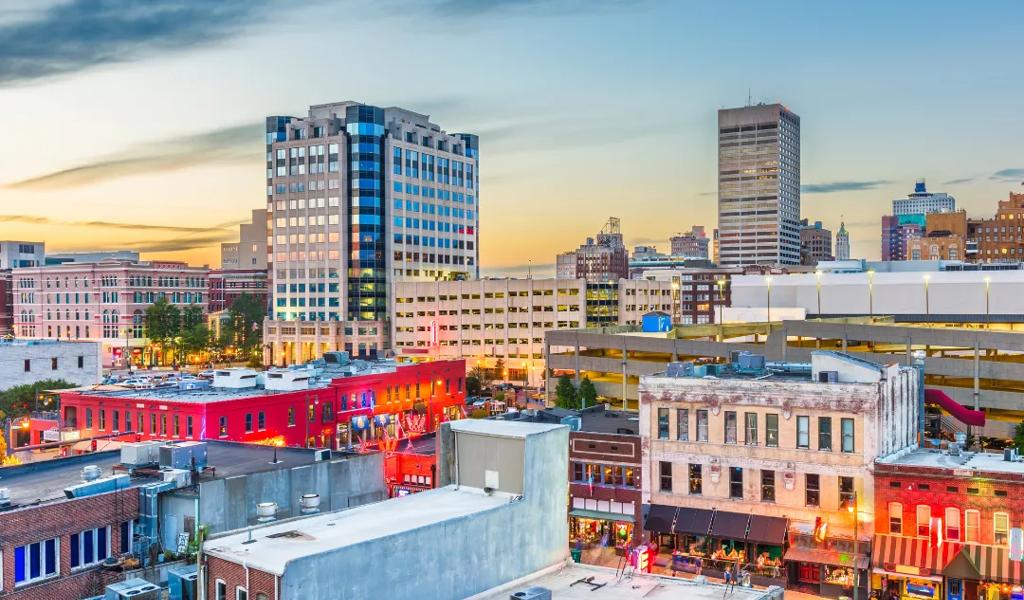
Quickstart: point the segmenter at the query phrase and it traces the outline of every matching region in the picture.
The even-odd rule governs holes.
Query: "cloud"
[[[215,233],[166,240],[141,240],[114,244],[118,249],[127,247],[144,253],[163,252],[173,252],[205,248],[217,243],[235,240],[237,237],[237,233],[226,231]]]
[[[38,225],[51,225],[109,229],[141,230],[160,231],[175,233],[198,234],[217,232],[228,233],[227,227],[231,227],[230,223],[220,224],[207,227],[164,225],[129,223],[102,221],[67,221],[40,216],[22,215],[0,215],[0,222],[15,222]]]
[[[135,0],[68,0],[36,12],[27,17],[0,26],[0,84],[22,84],[85,70],[99,65],[132,61],[157,52],[177,52],[200,45],[215,43],[230,38],[263,15],[270,0],[162,0],[158,2],[139,2]]]
[[[437,0],[433,5],[434,10],[447,16],[473,17],[491,14],[510,13],[531,14],[573,14],[610,11],[637,5],[637,3],[623,0]]]
[[[859,191],[875,189],[880,186],[892,182],[885,180],[868,180],[864,181],[840,181],[823,183],[805,184],[801,186],[801,192],[807,194],[820,194],[851,191]]]
[[[1009,168],[1007,169],[1003,169],[994,173],[989,179],[1000,181],[1009,182],[1015,182],[1013,183],[1024,181],[1024,168]]]
[[[949,180],[944,182],[944,185],[953,185],[967,183],[974,181],[974,177],[966,177],[964,178],[960,178]]]
[[[233,126],[202,133],[182,136],[161,141],[137,145],[120,152],[102,157],[90,162],[6,184],[5,187],[15,189],[55,189],[80,186],[131,175],[163,172],[208,164],[256,161],[263,155],[263,124],[255,124]]]
[[[528,263],[526,264],[485,267],[481,267],[481,276],[497,278],[506,277],[520,277],[531,276],[535,278],[554,277],[557,265],[550,263],[541,264],[535,263]]]

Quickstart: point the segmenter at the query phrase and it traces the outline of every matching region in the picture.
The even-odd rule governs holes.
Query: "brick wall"
[[[208,600],[219,600],[216,595],[216,584],[218,580],[223,581],[227,587],[227,600],[234,600],[236,587],[248,587],[248,596],[250,600],[278,600],[275,593],[276,587],[276,575],[251,568],[248,571],[248,582],[246,575],[246,569],[238,564],[215,557],[208,557],[206,561],[206,568],[205,583]],[[258,595],[265,594],[265,598]]]
[[[0,550],[3,556],[3,589],[0,593],[1,599],[40,600],[78,598],[99,594],[107,583],[121,578],[121,574],[103,572],[94,567],[72,574],[70,566],[70,535],[89,529],[110,525],[110,544],[111,556],[121,553],[120,523],[137,519],[139,512],[139,494],[135,488],[100,495],[27,507],[0,513]],[[14,547],[59,537],[59,575],[51,579],[15,588]]]

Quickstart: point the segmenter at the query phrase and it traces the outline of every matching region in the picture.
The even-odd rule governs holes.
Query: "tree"
[[[0,393],[0,419],[7,418],[17,418],[28,415],[33,409],[39,393],[44,390],[61,389],[76,387],[75,384],[62,380],[48,379],[29,384],[15,386]]]
[[[243,293],[233,301],[228,310],[229,318],[224,327],[224,335],[229,344],[249,353],[262,345],[262,324],[264,316],[264,307],[255,297],[247,293]]]
[[[466,376],[466,392],[468,396],[478,396],[482,389],[481,382],[476,375],[471,372]]]
[[[595,405],[597,400],[597,392],[595,387],[587,375],[582,378],[577,394],[579,402],[582,408]]]
[[[495,363],[494,369],[495,375],[495,379],[504,380],[505,376],[505,364],[503,358],[498,358]]]
[[[199,324],[204,324],[205,322],[204,314],[202,308],[198,305],[190,305],[185,307],[181,314],[181,330],[183,332]]]
[[[1015,426],[1013,438],[1013,446],[1020,452],[1024,453],[1024,420],[1023,420]]]
[[[181,337],[181,349],[187,355],[201,352],[210,346],[210,331],[205,323],[200,322],[192,325],[183,331]]]
[[[556,406],[567,409],[574,410],[578,408],[576,388],[568,375],[562,375],[559,379],[556,388]]]
[[[161,355],[164,355],[167,345],[180,335],[182,322],[180,309],[167,301],[165,297],[161,297],[146,310],[145,317],[145,332],[150,341],[158,345],[161,349]]]
[[[489,387],[493,380],[489,371],[480,366],[476,366],[469,371],[467,381],[467,389],[469,385],[469,378],[475,379],[479,385],[478,394],[484,388]]]

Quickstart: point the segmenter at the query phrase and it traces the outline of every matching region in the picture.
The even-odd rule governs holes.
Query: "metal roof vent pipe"
[[[316,493],[307,493],[309,494],[304,494],[300,497],[299,501],[301,509],[301,513],[306,514],[310,514],[319,512],[320,499],[320,495]]]
[[[264,502],[256,504],[257,512],[257,521],[263,523],[273,521],[275,517],[278,507],[277,502]]]
[[[93,481],[100,478],[102,474],[102,471],[100,467],[96,465],[86,465],[81,470],[81,479],[86,482]]]

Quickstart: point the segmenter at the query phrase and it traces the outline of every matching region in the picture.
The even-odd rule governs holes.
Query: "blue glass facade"
[[[348,293],[347,320],[383,320],[387,318],[386,252],[384,235],[385,201],[384,143],[385,139],[384,110],[377,107],[358,105],[348,107],[346,113],[346,134],[349,141],[349,158],[348,183],[351,200],[347,216],[351,239],[347,269]]]

